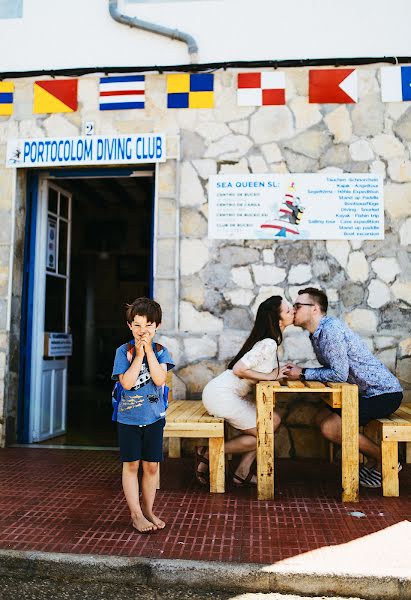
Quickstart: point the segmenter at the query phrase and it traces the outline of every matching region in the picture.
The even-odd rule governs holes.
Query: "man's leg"
[[[342,435],[342,426],[341,417],[337,414],[332,412],[327,409],[320,409],[316,419],[316,421],[320,428],[321,432],[325,438],[334,443],[341,445]],[[374,466],[380,467],[381,462],[381,452],[379,446],[363,434],[359,434],[359,450],[371,460]]]

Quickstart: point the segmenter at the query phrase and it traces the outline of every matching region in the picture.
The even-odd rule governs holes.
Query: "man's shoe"
[[[369,467],[362,465],[359,472],[359,482],[362,487],[371,488],[377,488],[381,487],[382,483],[382,474],[377,468],[373,467]],[[401,463],[398,463],[398,472],[402,471],[402,467]]]

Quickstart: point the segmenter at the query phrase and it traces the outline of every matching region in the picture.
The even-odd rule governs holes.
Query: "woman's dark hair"
[[[272,296],[259,305],[253,329],[238,354],[232,359],[228,365],[228,369],[232,369],[236,362],[242,358],[257,342],[263,339],[268,338],[275,340],[278,346],[282,341],[282,334],[279,323],[280,319],[280,312],[282,296]]]

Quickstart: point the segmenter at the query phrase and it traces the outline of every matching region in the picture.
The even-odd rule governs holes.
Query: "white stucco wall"
[[[290,0],[283,2],[271,0],[206,0],[141,3],[119,0],[119,8],[127,14],[190,33],[199,45],[198,62],[265,60],[344,57],[407,56],[410,52],[409,31],[411,4],[409,0],[344,0]],[[41,69],[108,66],[138,66],[184,64],[189,62],[186,45],[157,35],[133,29],[115,22],[109,15],[107,0],[24,0],[22,19],[0,19],[0,71],[21,71]]]

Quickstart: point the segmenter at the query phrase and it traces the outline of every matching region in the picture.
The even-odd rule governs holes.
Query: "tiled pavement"
[[[271,563],[315,549],[345,543],[411,518],[411,465],[406,465],[400,475],[401,498],[383,498],[380,490],[361,490],[361,501],[357,504],[342,504],[340,500],[340,471],[338,465],[319,461],[301,461],[281,460],[276,463],[276,501],[257,501],[255,489],[240,489],[229,487],[224,495],[212,495],[197,485],[193,476],[193,462],[190,458],[167,460],[162,467],[162,489],[158,491],[156,505],[158,514],[168,523],[165,530],[150,535],[137,533],[131,526],[121,487],[121,469],[117,452],[88,450],[8,448],[0,451],[0,548],[4,549],[159,558],[230,561],[245,563]]]

